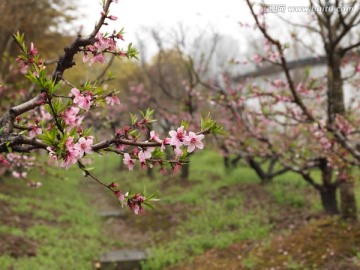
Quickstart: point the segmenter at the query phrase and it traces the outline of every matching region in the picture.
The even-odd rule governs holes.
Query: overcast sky
[[[246,8],[244,0],[223,0],[221,1],[211,0],[130,0],[119,0],[119,4],[112,4],[111,13],[115,15],[119,18],[116,24],[120,27],[124,26],[130,34],[140,30],[141,26],[154,27],[173,27],[180,22],[193,27],[212,27],[222,32],[234,34],[239,30],[237,23],[240,19],[242,11]],[[81,0],[84,7],[81,11],[86,11],[86,26],[91,28],[92,23],[97,17],[100,11],[99,0]]]
[[[212,28],[219,32],[226,34],[237,35],[239,32],[238,21],[247,21],[250,17],[248,8],[245,0],[150,0],[119,0],[119,4],[112,4],[111,9],[111,14],[118,16],[118,20],[116,24],[120,27],[124,26],[127,30],[129,35],[140,30],[142,26],[151,27],[165,27],[170,28],[175,26],[180,22],[186,25],[196,28],[200,27]],[[98,17],[100,10],[99,0],[81,0],[82,11],[85,15],[82,21],[87,29],[91,30],[94,22]],[[265,0],[265,4],[285,4],[288,6],[294,6],[308,5],[308,0]]]
[[[145,28],[151,29],[152,28],[164,31],[177,28],[180,22],[189,32],[189,36],[192,33],[198,33],[205,28],[209,33],[216,32],[230,36],[236,39],[240,40],[241,30],[239,26],[239,21],[243,20],[247,10],[247,8],[244,0],[224,0],[220,1],[214,0],[119,0],[119,4],[112,4],[110,14],[117,16],[118,20],[110,26],[109,30],[125,28],[126,33],[125,37],[126,41],[136,43],[136,36],[141,36]],[[81,0],[82,7],[80,12],[84,14],[79,23],[84,25],[84,33],[89,33],[92,29],[101,9],[100,7],[99,0]]]
[[[117,16],[118,20],[110,25],[110,30],[125,28],[126,34],[125,39],[136,44],[136,35],[141,37],[144,27],[149,29],[153,28],[162,31],[176,28],[180,22],[190,33],[199,33],[200,30],[205,29],[209,32],[215,32],[229,36],[240,41],[244,38],[241,33],[242,29],[239,26],[239,22],[247,22],[252,20],[245,0],[146,0],[119,0],[117,4],[112,4],[110,14]],[[95,22],[98,18],[101,8],[99,4],[100,0],[81,0],[81,13],[84,14],[78,24],[83,24],[87,33],[91,31]],[[266,0],[266,4],[283,4],[296,6],[308,4],[308,0]]]
[[[256,33],[251,29],[244,35],[245,29],[240,27],[239,22],[245,23],[253,21],[245,0],[139,0],[119,0],[117,4],[112,4],[110,14],[118,17],[117,22],[111,22],[108,31],[125,28],[125,41],[134,43],[139,48],[137,40],[139,38],[146,42],[149,39],[144,28],[150,29],[154,29],[160,32],[164,32],[172,30],[182,24],[187,31],[187,37],[196,36],[201,32],[206,31],[210,33],[216,32],[225,36],[230,36],[238,45],[238,50],[243,54],[247,52],[249,45],[249,40],[256,40]],[[101,10],[100,0],[80,0],[81,10],[82,15],[77,25],[82,24],[84,28],[83,35],[91,32]],[[308,6],[309,0],[265,0],[264,3],[272,5],[286,5],[285,13],[275,14],[269,14],[269,19],[278,15],[286,16],[290,19],[305,19],[309,14],[303,13],[293,13],[287,11],[290,6]],[[285,39],[284,31],[288,26],[283,21],[279,22],[274,22],[274,28]],[[146,56],[156,53],[155,45],[147,45],[149,51]]]

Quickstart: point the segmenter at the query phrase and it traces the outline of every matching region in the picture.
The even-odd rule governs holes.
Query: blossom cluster
[[[59,167],[63,167],[67,168],[73,164],[74,164],[86,154],[90,154],[94,152],[92,150],[93,140],[93,136],[88,136],[86,137],[80,137],[76,143],[74,143],[74,138],[72,137],[68,137],[66,141],[64,149],[61,153],[62,162]],[[49,155],[52,160],[57,161],[59,157],[54,148],[49,146],[47,148]]]
[[[16,62],[18,63],[20,69],[20,73],[25,74],[27,74],[30,68],[33,68],[33,75],[37,77],[39,76],[39,71],[44,70],[46,67],[43,60],[38,58],[38,51],[35,47],[33,43],[34,42],[31,42],[29,51],[25,46],[22,48],[24,53],[16,58]]]
[[[115,32],[111,35],[106,36],[99,32],[96,36],[96,41],[94,45],[90,45],[85,48],[83,59],[84,63],[88,62],[90,66],[96,62],[101,63],[105,63],[106,59],[104,53],[110,53],[121,56],[127,56],[127,52],[122,50],[117,47],[117,40],[124,40],[122,33],[122,31],[115,33]],[[114,16],[109,16],[110,19],[114,20],[117,18]]]
[[[115,190],[114,193],[118,200],[121,204],[122,206],[127,205],[136,215],[145,213],[144,212],[144,209],[142,205],[146,200],[146,198],[139,193],[137,193],[133,196],[130,196],[128,192],[127,192],[124,194],[120,193],[122,192],[118,190]]]
[[[3,172],[3,168],[6,167],[10,166],[10,164],[8,160],[2,155],[0,155],[0,174],[4,173]]]
[[[169,145],[173,147],[174,153],[177,159],[181,157],[184,153],[183,148],[185,147],[188,153],[192,153],[196,148],[203,149],[204,145],[202,141],[205,135],[201,134],[197,135],[197,134],[191,131],[188,134],[183,125],[175,130],[168,131],[170,136],[162,140],[158,137],[154,131],[150,131],[150,141],[156,142],[161,144],[160,151],[163,152],[166,146]],[[140,162],[142,168],[146,167],[146,162],[152,158],[152,152],[154,151],[154,147],[144,147],[139,149],[141,151],[133,151],[133,157],[131,157],[129,153],[125,153],[123,161],[129,170],[133,170],[136,162],[136,157]],[[175,172],[178,167],[174,167]]]

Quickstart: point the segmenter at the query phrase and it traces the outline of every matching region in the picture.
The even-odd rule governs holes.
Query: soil
[[[0,255],[6,254],[12,256],[12,257],[17,258],[25,256],[36,256],[36,252],[37,246],[36,242],[26,238],[13,235],[1,234],[0,235]]]
[[[104,218],[103,234],[119,243],[122,243],[124,248],[142,249],[146,249],[160,242],[165,237],[171,237],[177,224],[187,215],[186,206],[182,204],[174,204],[168,207],[157,206],[156,209],[149,210],[140,215],[134,215],[130,210],[125,207],[122,209],[125,214],[120,217],[116,217]],[[96,204],[98,211],[105,210],[119,210],[121,207],[114,196],[105,190],[100,185],[94,184],[90,184],[85,187],[90,194],[92,194],[90,203]]]
[[[360,242],[360,225],[357,223],[344,223],[335,218],[324,217],[310,222],[297,230],[283,234],[279,234],[271,239],[269,243],[246,241],[234,244],[224,249],[211,249],[204,254],[195,258],[192,262],[171,267],[171,270],[191,270],[195,269],[200,270],[220,270],[224,269],[231,270],[266,269],[272,270],[305,269],[344,270],[353,270],[360,269],[360,262],[356,255]],[[255,269],[251,265],[251,260],[257,263]]]
[[[24,256],[36,256],[37,243],[33,240],[22,237],[4,233],[0,233],[0,255],[6,254],[16,258]],[[0,226],[5,226],[17,228],[24,230],[33,225],[34,221],[31,214],[16,214],[12,212],[9,204],[5,201],[0,200]]]

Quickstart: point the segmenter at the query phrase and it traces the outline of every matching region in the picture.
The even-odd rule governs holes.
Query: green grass
[[[190,218],[183,222],[178,228],[176,232],[176,236],[173,240],[152,249],[149,252],[151,259],[144,264],[144,269],[163,269],[164,266],[188,260],[194,256],[201,254],[208,249],[213,248],[224,248],[237,241],[244,240],[253,240],[265,237],[268,233],[270,226],[266,224],[265,215],[261,209],[254,210],[250,213],[241,206],[241,197],[234,199],[230,202],[225,200],[221,202],[217,203],[210,201],[204,201],[201,209],[191,214]]]
[[[280,208],[284,206],[299,209],[322,210],[318,195],[298,174],[288,173],[280,176],[264,187],[251,169],[243,166],[228,170],[224,170],[222,159],[218,153],[210,151],[204,151],[191,156],[190,178],[185,181],[174,175],[160,176],[155,167],[152,178],[148,177],[146,171],[129,172],[126,168],[121,169],[121,159],[113,156],[94,157],[95,163],[94,173],[107,183],[115,181],[119,184],[122,191],[141,192],[146,187],[148,193],[157,192],[161,201],[153,205],[162,209],[181,204],[184,212],[178,224],[171,228],[171,233],[163,232],[163,238],[156,246],[149,247],[150,259],[144,265],[144,269],[161,269],[166,266],[189,260],[211,248],[224,248],[235,242],[243,240],[263,241],[268,238],[271,227],[268,222],[269,213],[274,210],[262,205],[246,206],[246,187],[263,189]],[[35,221],[31,226],[24,230],[16,227],[0,226],[0,232],[28,238],[38,242],[37,257],[15,259],[9,256],[0,256],[1,269],[29,270],[34,269],[91,269],[91,264],[100,254],[120,244],[101,236],[101,221],[96,217],[95,208],[88,203],[91,194],[84,194],[80,186],[84,184],[80,171],[75,168],[69,171],[59,170],[67,178],[46,177],[41,188],[37,190],[25,188],[23,183],[13,179],[6,180],[6,185],[12,187],[9,191],[0,193],[0,200],[9,202],[13,212],[26,214],[31,213],[31,219]],[[45,177],[33,174],[33,180],[38,180]],[[250,257],[248,264],[250,269],[254,262]],[[148,216],[152,214],[150,209],[146,209]],[[315,172],[314,177],[319,180]],[[294,264],[293,269],[299,266]]]
[[[0,256],[0,269],[30,270],[67,269],[91,269],[92,262],[98,257],[99,252],[106,251],[110,246],[101,234],[101,223],[95,212],[94,208],[88,204],[86,197],[79,189],[79,182],[81,178],[81,174],[76,168],[65,172],[67,181],[56,177],[35,175],[36,172],[29,176],[34,180],[41,180],[43,184],[41,188],[35,190],[26,187],[26,184],[18,180],[12,178],[5,180],[4,189],[0,195],[0,200],[3,200],[10,204],[12,213],[26,214],[31,222],[29,227],[23,229],[15,227],[3,226],[0,227],[0,233],[20,236],[35,242],[38,244],[36,256],[32,257],[21,257],[17,259],[11,257],[7,255]],[[60,170],[53,169],[59,173]]]
[[[291,172],[289,172],[273,180],[273,182],[266,185],[265,190],[273,197],[277,204],[284,206],[290,206],[296,208],[302,208],[307,207],[309,203],[312,209],[317,207],[313,206],[314,201],[308,202],[308,198],[304,195],[304,190],[309,190],[306,191],[316,195],[316,191],[311,188],[300,176]]]

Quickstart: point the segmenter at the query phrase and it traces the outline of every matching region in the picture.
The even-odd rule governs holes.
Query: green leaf
[[[138,119],[136,115],[130,113],[131,120],[131,124],[134,125],[135,125]]]
[[[10,142],[6,142],[6,147],[8,152],[11,153],[12,152],[12,148],[8,145],[10,145]]]
[[[180,126],[184,126],[184,129],[187,129],[189,126],[189,122],[184,120],[182,120]]]
[[[212,120],[209,113],[206,119],[201,118],[201,129],[203,130],[207,130],[210,132],[208,133],[218,134],[222,134],[222,130],[223,128],[221,126],[217,125],[216,121]]]

